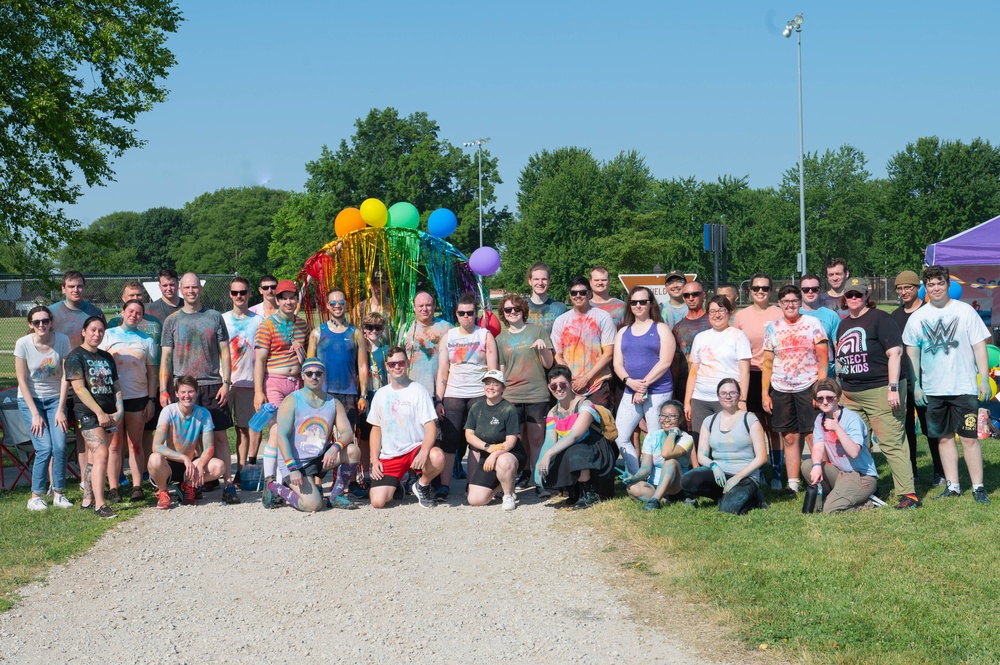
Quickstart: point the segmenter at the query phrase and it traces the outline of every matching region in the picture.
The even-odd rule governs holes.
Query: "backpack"
[[[606,407],[592,403],[593,407],[599,416],[601,421],[599,425],[595,422],[592,426],[600,433],[602,437],[612,442],[615,442],[619,434],[614,417]]]

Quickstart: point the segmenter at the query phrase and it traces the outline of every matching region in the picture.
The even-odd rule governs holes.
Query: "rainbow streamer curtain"
[[[454,309],[461,294],[475,292],[482,308],[488,307],[488,299],[480,278],[470,270],[465,256],[446,241],[419,230],[389,227],[369,227],[349,233],[329,243],[307,260],[297,279],[303,290],[302,306],[309,321],[318,313],[321,320],[327,320],[326,296],[332,288],[337,287],[345,291],[354,324],[360,325],[363,313],[359,305],[369,297],[373,274],[381,274],[386,287],[388,306],[386,314],[390,330],[396,332],[404,329],[413,317],[412,300],[418,288],[429,290],[436,296],[442,318],[454,323]]]

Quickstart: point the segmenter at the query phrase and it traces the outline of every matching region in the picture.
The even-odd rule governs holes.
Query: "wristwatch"
[[[888,386],[890,392],[898,392],[898,384],[896,383],[889,383]]]

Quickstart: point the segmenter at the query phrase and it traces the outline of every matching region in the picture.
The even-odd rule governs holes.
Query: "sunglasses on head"
[[[271,284],[267,285],[262,285],[258,288],[263,291],[272,291],[276,289],[277,285],[278,284]]]
[[[369,324],[364,324],[364,330],[367,331],[381,332],[385,327],[377,325]]]
[[[584,289],[584,290],[577,289],[575,290],[570,290],[570,295],[578,297],[582,296],[586,296],[588,295],[588,291]]]
[[[770,292],[771,288],[770,286],[763,286],[757,285],[750,287],[751,291],[756,292]]]
[[[245,296],[248,294],[248,290],[244,289],[245,290],[230,290],[230,295],[233,296]]]
[[[821,287],[815,286],[817,287],[801,287],[801,291],[804,293],[815,293],[819,291]]]
[[[322,370],[315,370],[311,371],[304,371],[302,376],[309,378],[318,378],[324,376],[325,372]]]
[[[406,365],[406,361],[388,361],[385,363],[388,368],[400,368]]]
[[[35,319],[29,322],[32,326],[42,325],[51,325],[51,318],[43,318],[41,319]]]
[[[629,302],[631,306],[647,306],[651,300],[647,299],[631,299]]]
[[[462,317],[472,317],[476,315],[476,310],[456,310],[457,316]]]

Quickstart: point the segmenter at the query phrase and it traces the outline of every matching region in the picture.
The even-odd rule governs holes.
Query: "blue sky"
[[[1000,3],[940,3],[806,2],[793,3],[640,1],[549,3],[508,0],[502,3],[303,0],[178,0],[186,20],[169,42],[178,62],[167,81],[170,99],[139,119],[137,128],[148,144],[116,161],[117,182],[88,191],[69,212],[85,224],[114,211],[180,206],[205,191],[256,184],[301,191],[307,162],[354,133],[353,122],[373,108],[396,107],[403,115],[422,110],[439,123],[441,136],[454,144],[488,135],[504,181],[497,191],[499,203],[515,207],[518,175],[529,157],[540,150],[572,145],[589,148],[598,159],[610,159],[623,150],[638,149],[657,178],[689,177],[710,181],[723,174],[748,175],[752,186],[778,185],[785,170],[798,164],[796,41],[780,36],[786,20],[803,11],[803,72],[806,151],[821,151],[849,143],[865,152],[873,175],[882,176],[890,156],[921,136],[1000,142],[994,31],[1000,17]]]

